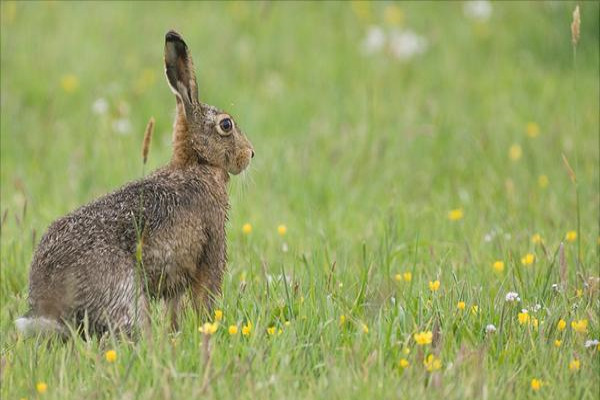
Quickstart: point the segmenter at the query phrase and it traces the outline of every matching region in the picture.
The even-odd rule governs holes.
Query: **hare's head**
[[[254,152],[252,145],[230,115],[212,106],[199,102],[197,84],[192,59],[186,44],[181,36],[173,31],[169,31],[165,38],[165,70],[168,83],[176,96],[177,106],[177,117],[174,130],[174,149],[173,162],[183,164],[196,162],[215,166],[233,174],[237,174],[244,170],[249,164]]]

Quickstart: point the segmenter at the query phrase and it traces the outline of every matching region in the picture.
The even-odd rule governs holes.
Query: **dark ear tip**
[[[185,46],[185,43],[181,35],[175,31],[174,30],[170,30],[166,33],[165,38],[165,42],[180,42],[184,44]]]

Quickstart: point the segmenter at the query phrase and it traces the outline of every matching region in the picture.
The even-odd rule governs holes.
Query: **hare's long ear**
[[[198,104],[198,92],[193,63],[186,44],[181,36],[177,32],[170,30],[165,37],[165,50],[164,59],[166,76],[171,89],[178,98],[183,102],[186,111],[189,110],[191,105]]]

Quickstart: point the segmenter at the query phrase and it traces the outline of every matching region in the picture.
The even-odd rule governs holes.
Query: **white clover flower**
[[[520,298],[517,292],[509,292],[506,294],[505,301],[508,302],[520,302],[521,299]]]
[[[381,50],[385,46],[386,38],[383,29],[378,26],[370,26],[367,32],[367,35],[362,44],[363,51],[368,54],[371,54]]]
[[[585,344],[583,345],[587,348],[598,346],[600,343],[597,339],[592,339],[594,340],[586,340]]]
[[[490,233],[486,234],[485,233],[484,240],[484,241],[488,243],[492,241],[493,237],[492,234],[488,234]]]
[[[551,288],[553,289],[551,290],[558,291],[559,291],[559,285],[555,283],[556,284],[552,284]]]
[[[390,43],[389,45],[391,54],[396,58],[400,60],[408,60],[425,52],[428,47],[428,42],[426,38],[410,30],[401,31],[395,30],[390,33]]]
[[[523,309],[522,308],[521,313],[526,314],[528,313],[528,310],[527,309]]]
[[[112,125],[114,131],[120,134],[125,135],[130,133],[132,129],[132,125],[129,119],[127,118],[120,118],[116,120],[115,120]]]
[[[496,328],[493,324],[488,324],[485,329],[486,333],[491,334],[491,333],[495,333],[497,329]]]
[[[94,114],[101,115],[105,114],[108,110],[108,103],[106,99],[102,98],[97,98],[92,105],[92,111]]]
[[[486,0],[479,0],[475,1],[466,1],[463,6],[463,11],[466,16],[474,20],[481,22],[487,21],[491,17],[493,10],[491,2]]]
[[[281,247],[282,252],[286,253],[286,251],[287,253],[289,249],[287,243],[284,242],[282,245],[282,249]]]
[[[543,307],[540,304],[536,304],[530,308],[532,312],[537,312]]]

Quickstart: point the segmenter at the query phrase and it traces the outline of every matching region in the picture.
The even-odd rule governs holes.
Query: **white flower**
[[[486,234],[484,237],[484,241],[489,243],[490,242],[491,242],[493,238],[492,234]]]
[[[528,313],[528,310],[527,309],[523,309],[522,308],[521,313],[526,314]]]
[[[417,55],[424,53],[427,49],[428,45],[427,39],[409,30],[399,31],[395,30],[390,33],[390,50],[393,56],[400,60],[407,60],[412,58]]]
[[[282,252],[286,253],[286,251],[287,253],[289,249],[287,243],[284,242],[282,245]]]
[[[551,288],[553,289],[551,290],[558,291],[559,291],[559,285],[555,283],[556,284],[552,284]]]
[[[540,304],[536,304],[530,308],[532,312],[536,312],[538,311],[543,307]]]
[[[586,348],[594,347],[599,345],[600,343],[597,339],[592,339],[594,340],[586,340],[585,344],[584,344]]]
[[[485,329],[486,333],[495,333],[496,331],[496,327],[492,324],[488,324]]]
[[[517,292],[509,292],[506,294],[505,301],[508,302],[520,302],[521,299],[520,298]]]
[[[132,126],[130,120],[126,118],[121,118],[114,121],[112,126],[114,131],[120,134],[127,134],[131,132]]]
[[[386,39],[383,29],[377,26],[371,26],[368,30],[367,35],[362,44],[362,47],[365,53],[370,54],[374,53],[381,50],[384,47]]]
[[[97,98],[92,105],[92,110],[94,114],[101,115],[105,114],[108,110],[108,103],[106,99],[102,98]]]
[[[473,19],[478,21],[483,22],[487,21],[491,17],[493,9],[490,1],[482,0],[478,0],[476,1],[466,1],[463,6],[463,11],[466,16]]]

